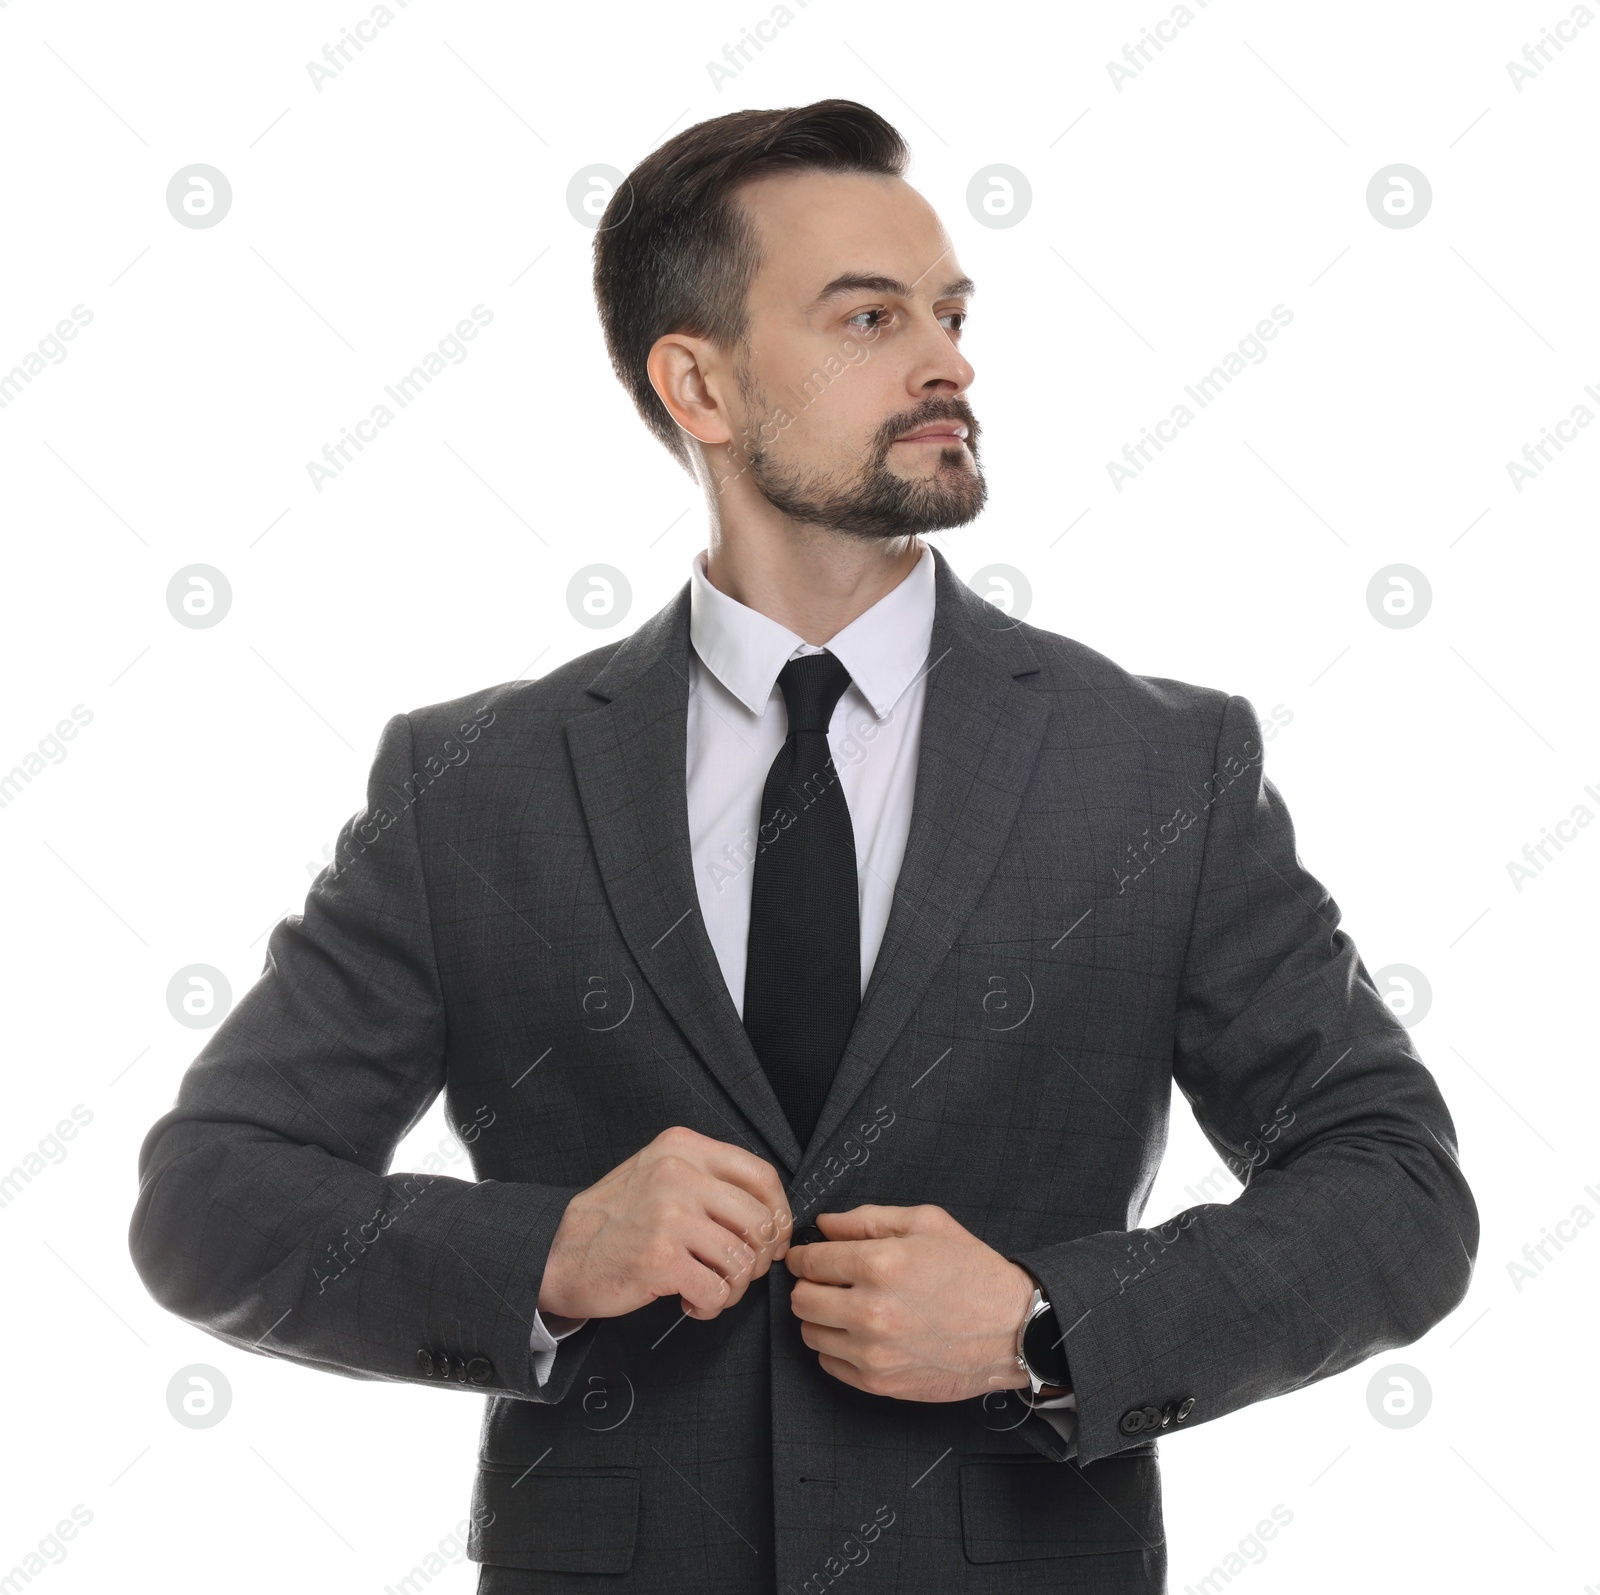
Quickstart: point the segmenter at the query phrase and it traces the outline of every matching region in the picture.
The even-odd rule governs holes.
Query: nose
[[[925,398],[935,395],[952,396],[964,394],[975,379],[975,370],[943,327],[935,320],[909,376],[909,386],[914,393]]]

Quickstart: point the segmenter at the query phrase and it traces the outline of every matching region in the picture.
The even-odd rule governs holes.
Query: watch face
[[[1069,1382],[1067,1359],[1063,1348],[1055,1344],[1060,1332],[1054,1311],[1042,1312],[1027,1324],[1023,1338],[1023,1352],[1029,1367],[1036,1376],[1048,1384],[1066,1386]]]

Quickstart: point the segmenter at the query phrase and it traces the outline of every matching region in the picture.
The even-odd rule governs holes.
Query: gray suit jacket
[[[744,1032],[698,915],[685,807],[688,587],[630,636],[526,682],[396,716],[384,727],[363,810],[341,830],[336,858],[271,936],[264,973],[213,1033],[142,1147],[130,1245],[138,1271],[159,1303],[235,1346],[340,1374],[486,1395],[470,1547],[483,1591],[819,1592],[847,1574],[849,1590],[1159,1592],[1166,1582],[1157,1443],[1416,1339],[1463,1299],[1478,1244],[1478,1218],[1440,1092],[1341,930],[1335,902],[1298,860],[1289,814],[1264,774],[1258,717],[1243,698],[1125,671],[1077,642],[1011,620],[969,592],[936,551],[937,600],[912,828],[887,931],[845,1056],[810,1145],[798,1146]],[[569,1198],[674,1123],[748,1147],[781,1171],[799,1220],[863,1203],[936,1204],[1043,1280],[1060,1316],[1079,1405],[1077,1453],[1014,1396],[935,1405],[865,1395],[827,1376],[801,1338],[781,1264],[713,1323],[682,1319],[675,1297],[565,1339],[544,1389],[532,1371],[528,1336],[550,1239]],[[1165,1146],[1173,1081],[1245,1190],[1150,1229],[1137,1227]],[[478,1179],[388,1173],[394,1149],[442,1089]]]

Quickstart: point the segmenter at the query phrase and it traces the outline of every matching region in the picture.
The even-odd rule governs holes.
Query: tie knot
[[[825,651],[792,659],[779,672],[778,682],[786,703],[790,731],[826,732],[838,701],[852,681],[846,666],[830,653]]]

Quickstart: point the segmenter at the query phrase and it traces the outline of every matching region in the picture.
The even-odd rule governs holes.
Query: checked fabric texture
[[[1212,1423],[1413,1342],[1462,1301],[1478,1247],[1478,1217],[1440,1090],[1341,927],[1338,905],[1299,857],[1288,809],[1264,771],[1260,722],[1243,697],[1126,671],[1085,645],[1005,616],[969,590],[935,548],[936,594],[911,827],[884,939],[812,1131],[791,1124],[729,993],[697,909],[686,800],[689,586],[631,635],[525,681],[397,715],[382,729],[365,797],[303,903],[270,932],[264,969],[210,1035],[141,1147],[129,1248],[158,1303],[243,1352],[483,1406],[475,1478],[418,1511],[453,1523],[472,1500],[480,1595],[592,1590],[707,1595],[849,1590],[1159,1595],[1167,1579],[1159,1455]],[[576,1330],[539,1386],[528,1338],[548,1248],[567,1202],[674,1124],[747,1148],[778,1170],[799,1222],[866,1203],[936,1205],[1041,1280],[1063,1326],[1078,1404],[1076,1449],[1015,1399],[924,1404],[870,1395],[829,1376],[802,1338],[781,1264],[712,1321],[685,1320],[675,1297]],[[1243,1188],[1154,1227],[1140,1223],[1176,1102],[1190,1111]],[[396,1149],[440,1095],[471,1161],[395,1168]],[[1128,1434],[1129,1414],[1189,1403],[1182,1429]],[[1311,1408],[1244,1414],[1264,1446]],[[362,1435],[319,1428],[306,1441],[367,1456]]]

